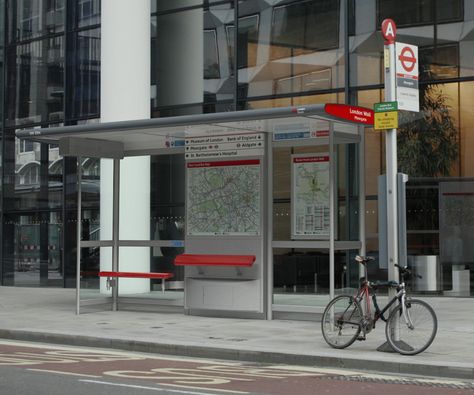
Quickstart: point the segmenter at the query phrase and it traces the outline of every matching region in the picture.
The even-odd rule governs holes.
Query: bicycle
[[[380,319],[386,322],[385,334],[388,342],[394,351],[404,355],[415,355],[427,349],[433,341],[437,332],[437,317],[432,307],[422,300],[412,299],[406,295],[405,282],[413,273],[410,269],[395,264],[399,271],[401,282],[392,281],[382,282],[369,282],[367,275],[367,263],[375,259],[371,257],[356,256],[356,261],[363,265],[365,276],[361,278],[360,286],[355,296],[347,295],[340,295],[331,300],[325,309],[322,318],[321,326],[324,339],[333,348],[342,349],[348,347],[357,340],[365,340],[368,333],[375,328],[376,322]],[[376,293],[379,286],[395,287],[397,292],[384,308],[380,309],[377,303]],[[398,303],[386,319],[383,314],[398,301]],[[373,316],[371,312],[370,295],[375,309]]]

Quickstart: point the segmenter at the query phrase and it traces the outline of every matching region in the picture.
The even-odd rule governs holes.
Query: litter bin
[[[435,255],[419,255],[417,256],[408,256],[407,258],[408,264],[416,275],[419,275],[423,278],[419,278],[415,276],[412,279],[413,291],[436,292],[441,291],[441,283],[440,279],[441,277],[439,260],[439,256]]]

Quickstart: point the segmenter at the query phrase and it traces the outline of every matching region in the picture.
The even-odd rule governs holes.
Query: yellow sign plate
[[[382,112],[374,113],[374,129],[378,130],[389,129],[394,129],[398,128],[398,112],[396,111],[391,111],[387,112]]]

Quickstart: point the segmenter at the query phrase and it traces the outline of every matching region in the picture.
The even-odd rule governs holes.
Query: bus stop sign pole
[[[386,196],[387,200],[386,204],[387,210],[387,252],[388,260],[387,264],[388,274],[388,280],[399,281],[398,271],[394,265],[398,263],[398,227],[397,200],[398,196],[397,189],[397,129],[386,129]],[[397,101],[396,88],[396,53],[395,49],[396,33],[396,25],[394,21],[390,19],[385,19],[382,23],[381,29],[384,40],[384,78],[385,100],[387,102]],[[378,349],[378,351],[393,351],[389,345],[384,343]],[[396,292],[394,288],[389,288],[389,300],[394,297]]]
[[[394,265],[398,263],[398,238],[397,191],[397,129],[388,129],[386,132],[386,171],[387,177],[386,181],[387,189],[387,224],[388,280],[398,281],[398,272]],[[397,101],[396,90],[395,49],[396,31],[396,26],[394,21],[390,19],[385,19],[382,23],[382,34],[385,40],[384,51],[385,101]],[[389,296],[394,296],[396,290],[390,289]]]

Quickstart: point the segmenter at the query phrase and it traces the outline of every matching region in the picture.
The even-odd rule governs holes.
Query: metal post
[[[389,129],[386,133],[386,171],[387,177],[386,181],[387,191],[387,235],[388,269],[388,280],[398,281],[398,272],[394,266],[398,261],[398,236],[397,191],[397,129]],[[397,101],[396,90],[396,77],[395,64],[396,62],[395,43],[394,39],[391,43],[385,42],[384,51],[385,56],[389,56],[389,60],[386,65],[385,70],[385,101]],[[395,296],[395,290],[389,287],[389,298]]]
[[[274,271],[273,262],[273,250],[272,246],[273,234],[273,144],[273,133],[266,133],[266,169],[265,173],[267,178],[266,188],[267,190],[265,195],[267,202],[266,235],[264,235],[264,240],[266,240],[267,252],[266,250],[267,262],[266,266],[267,268],[267,288],[266,292],[267,300],[267,308],[266,315],[268,320],[271,320],[273,316],[272,308],[273,302],[273,275]]]
[[[359,146],[359,217],[359,238],[361,245],[359,252],[361,256],[366,256],[366,231],[365,226],[366,222],[366,206],[365,183],[365,144],[364,127],[360,126],[358,127],[360,139],[358,146]],[[363,269],[362,265],[358,265],[359,267],[359,278],[362,277]]]
[[[386,132],[386,189],[387,211],[387,252],[388,260],[387,264],[388,274],[388,280],[398,281],[398,272],[394,265],[398,263],[398,207],[397,200],[398,196],[397,187],[397,129],[388,129]],[[397,101],[396,86],[396,52],[395,48],[396,26],[392,20],[389,19],[382,22],[382,34],[385,40],[384,51],[385,87],[385,102]],[[386,342],[377,348],[378,351],[387,352],[394,352]],[[388,289],[389,300],[395,296],[396,292],[392,287]],[[398,341],[398,336],[396,332],[395,337]],[[394,307],[390,309],[392,311]]]
[[[77,156],[77,227],[76,248],[77,252],[76,255],[76,314],[79,315],[80,313],[80,296],[81,264],[81,240],[82,226],[81,222],[82,212],[82,186],[81,188],[82,180],[82,165],[81,167],[82,158]]]
[[[329,201],[330,199],[329,206],[329,244],[329,292],[330,300],[334,298],[335,278],[335,259],[334,255],[335,251],[335,247],[334,243],[335,237],[335,184],[335,165],[334,142],[334,123],[330,121],[329,130]]]
[[[120,187],[120,159],[113,159],[113,203],[112,238],[113,242],[112,259],[112,271],[119,272],[119,231]],[[118,302],[118,286],[119,282],[117,277],[115,281],[115,285],[112,289],[112,310],[115,311],[117,310]]]

